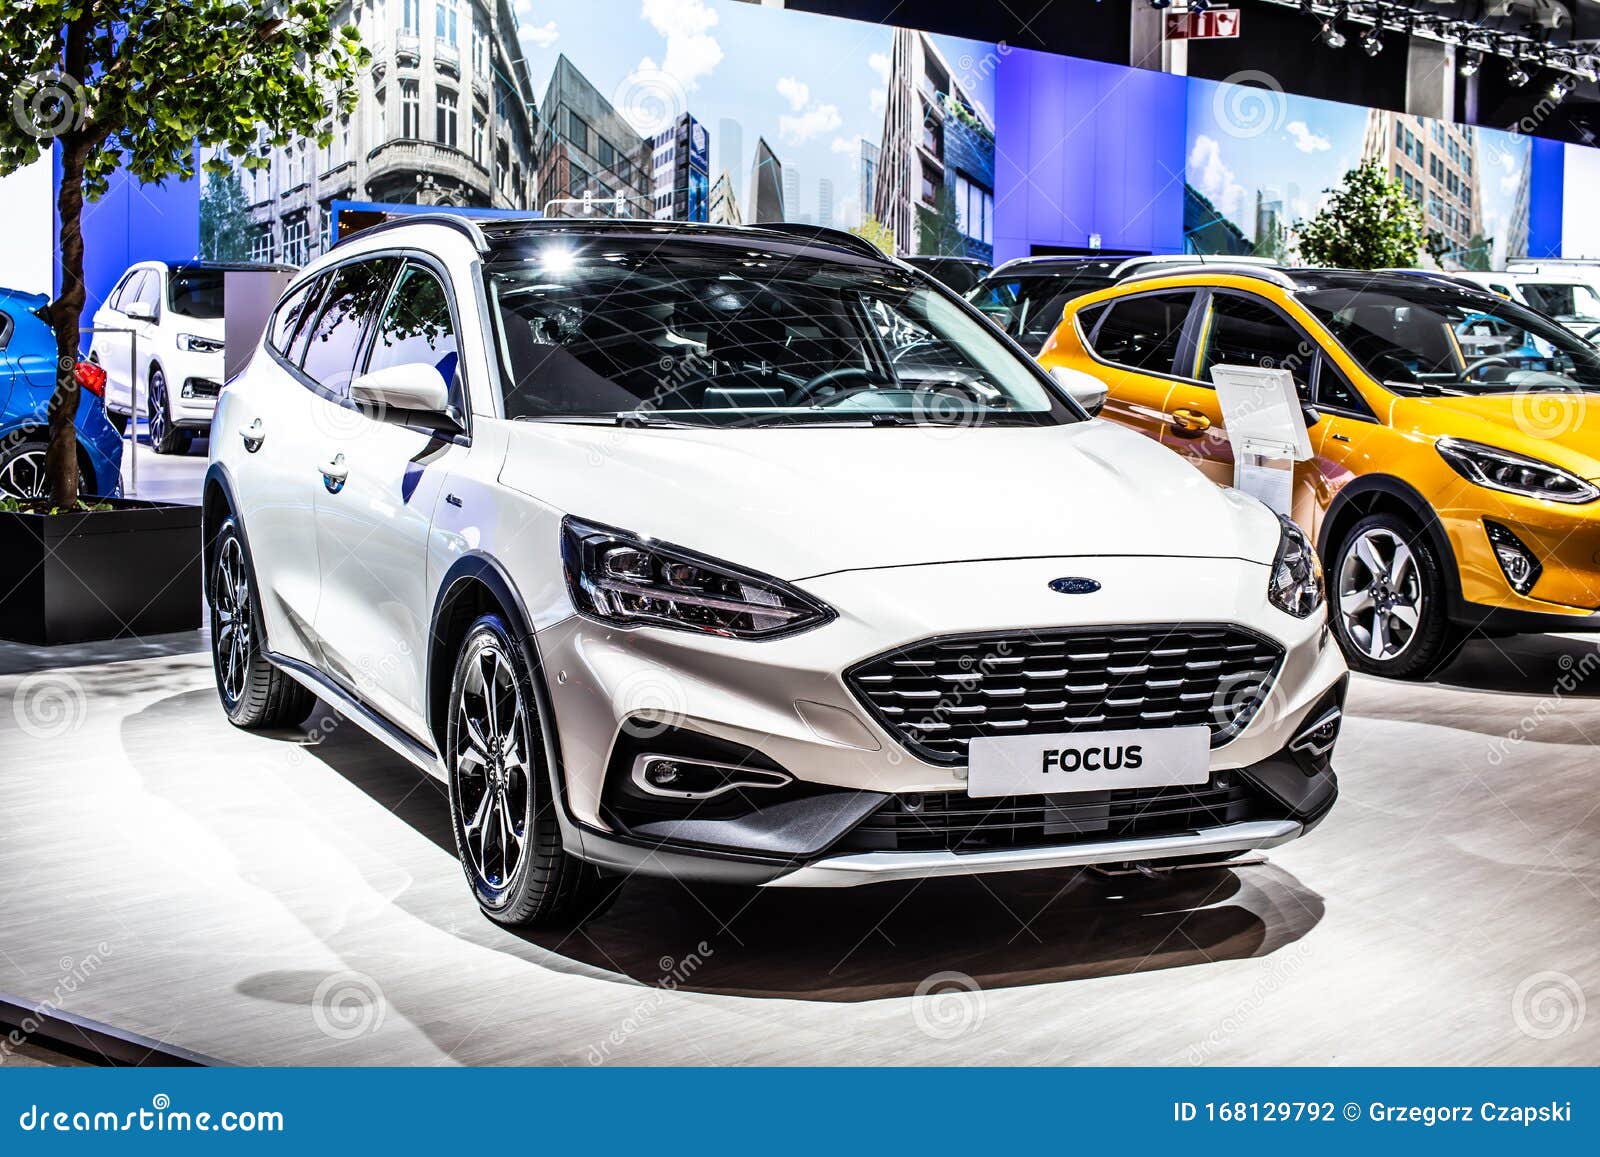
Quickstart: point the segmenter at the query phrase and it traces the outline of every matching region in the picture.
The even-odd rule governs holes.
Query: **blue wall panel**
[[[1013,48],[996,74],[996,261],[1028,255],[1034,245],[1087,248],[1092,234],[1099,234],[1103,249],[1148,252],[1182,252],[1182,198],[1186,132],[1186,81],[1183,77]]]
[[[1558,141],[1531,137],[1530,207],[1528,256],[1536,258],[1557,258],[1562,257],[1564,217],[1564,193],[1566,145]]]

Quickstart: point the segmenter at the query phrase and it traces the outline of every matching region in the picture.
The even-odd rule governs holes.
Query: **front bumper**
[[[1285,652],[1269,696],[1242,734],[1211,751],[1212,779],[1232,770],[1264,808],[1236,810],[1191,831],[1155,833],[1181,851],[1100,849],[1086,862],[1083,849],[1047,848],[1039,865],[1012,849],[963,850],[901,862],[911,874],[998,870],[1061,863],[1096,862],[1210,854],[1209,838],[1254,840],[1267,830],[1247,825],[1226,837],[1199,836],[1199,829],[1233,828],[1238,818],[1278,823],[1265,838],[1282,843],[1321,820],[1336,793],[1332,772],[1311,778],[1284,755],[1307,721],[1340,696],[1347,669],[1320,616],[1298,621],[1266,604],[1266,567],[1237,560],[1095,558],[1013,560],[840,573],[797,584],[839,611],[836,621],[797,636],[754,643],[651,628],[623,630],[573,616],[538,634],[538,645],[559,749],[564,810],[579,856],[612,868],[656,874],[768,883],[834,855],[922,856],[922,851],[850,845],[847,837],[884,806],[925,793],[965,800],[965,767],[923,761],[868,713],[841,675],[860,661],[935,635],[1171,621],[1175,611],[1195,623],[1235,623],[1278,640]],[[652,751],[780,768],[795,778],[795,791],[745,816],[712,807],[652,818],[629,810],[617,794],[639,754]],[[1062,574],[1090,575],[1102,584],[1099,592],[1065,598],[1047,585]],[[844,878],[864,882],[859,859]]]

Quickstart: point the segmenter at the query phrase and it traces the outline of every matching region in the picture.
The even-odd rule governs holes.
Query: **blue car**
[[[49,302],[46,296],[0,288],[0,496],[37,497],[44,495],[48,403],[54,388],[56,358],[54,333],[37,311]],[[116,497],[121,493],[120,466],[123,446],[103,407],[104,374],[97,366],[80,370],[80,399],[76,420],[81,475],[80,492],[86,496]]]

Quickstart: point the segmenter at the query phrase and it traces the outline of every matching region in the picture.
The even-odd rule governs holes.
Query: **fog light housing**
[[[1336,704],[1317,714],[1297,734],[1290,744],[1291,751],[1303,754],[1318,762],[1325,760],[1337,741],[1342,723],[1342,708]]]
[[[1508,582],[1517,593],[1527,595],[1537,582],[1542,572],[1542,566],[1529,548],[1507,527],[1485,518],[1484,527],[1498,562]]]
[[[752,767],[744,767],[660,754],[643,754],[634,759],[631,778],[636,787],[650,795],[683,800],[706,800],[739,789],[769,790],[784,787],[793,782],[793,777],[784,772]]]

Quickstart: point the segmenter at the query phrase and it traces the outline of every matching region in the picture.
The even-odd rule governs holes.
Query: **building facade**
[[[335,22],[355,24],[372,59],[358,80],[356,108],[323,126],[333,137],[326,149],[304,136],[281,146],[261,145],[268,167],[254,170],[235,164],[235,177],[251,209],[253,258],[299,265],[327,250],[335,200],[519,209],[529,207],[537,165],[535,150],[536,106],[510,0],[347,0]]]
[[[713,224],[730,225],[743,225],[742,211],[734,185],[734,178],[725,168],[711,188],[708,220]]]
[[[1381,110],[1374,110],[1369,114],[1364,156],[1375,163],[1412,198],[1423,211],[1430,247],[1446,265],[1477,265],[1487,260],[1486,251],[1492,240],[1483,236],[1481,183],[1483,176],[1475,127]]]
[[[623,198],[622,216],[652,217],[652,142],[641,136],[573,63],[563,54],[558,58],[544,96],[538,141],[539,167],[535,208],[549,215],[562,216],[582,215],[584,194],[601,201]]]
[[[862,137],[860,142],[857,202],[859,215],[863,219],[873,214],[874,191],[876,184],[876,176],[880,153],[880,146]]]
[[[689,113],[684,113],[652,139],[652,215],[655,219],[705,222],[710,219],[710,139],[705,127]]]
[[[872,200],[872,215],[893,233],[897,250],[904,254],[937,254],[993,260],[994,123],[992,117],[961,84],[931,38],[918,30],[897,29],[894,35],[883,132]]]
[[[784,193],[784,168],[763,136],[758,139],[755,149],[750,180],[748,185],[750,202],[747,223],[756,224],[787,220]]]

